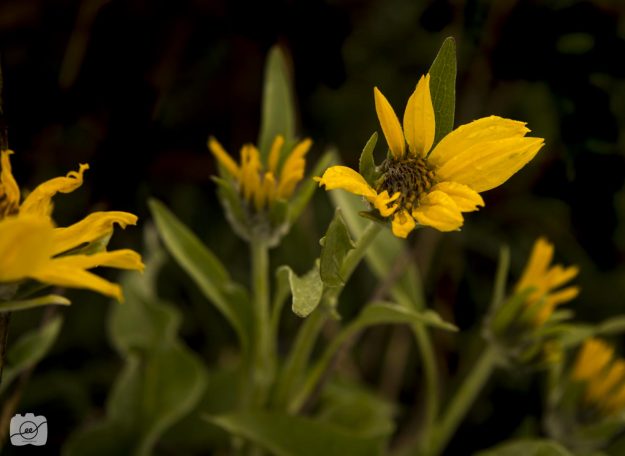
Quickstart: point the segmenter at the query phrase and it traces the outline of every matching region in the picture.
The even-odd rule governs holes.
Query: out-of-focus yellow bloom
[[[546,322],[553,313],[556,306],[574,299],[579,293],[579,286],[570,286],[557,290],[578,275],[580,269],[575,266],[564,267],[560,264],[551,266],[554,250],[554,246],[542,237],[535,241],[530,258],[520,279],[516,286],[516,291],[521,292],[530,288],[532,289],[526,300],[526,305],[533,317],[533,322],[538,326]]]
[[[575,381],[585,383],[586,400],[597,407],[605,414],[617,413],[625,409],[625,360],[614,355],[614,348],[599,339],[591,338],[586,340],[578,354],[575,364],[571,373],[571,378]]]
[[[261,162],[260,153],[256,146],[249,144],[242,146],[240,154],[240,164],[237,164],[216,139],[211,137],[208,142],[208,147],[221,165],[232,177],[238,184],[239,192],[245,201],[259,212],[270,206],[277,199],[288,199],[293,193],[297,184],[304,177],[305,165],[305,157],[312,144],[310,138],[297,143],[280,167],[281,152],[285,142],[283,136],[277,136],[272,145],[266,165]]]
[[[53,206],[52,199],[57,193],[69,193],[82,185],[84,171],[88,169],[88,164],[80,165],[79,170],[70,172],[65,176],[51,179],[39,185],[20,203],[20,190],[12,174],[10,159],[12,151],[3,150],[0,157],[0,283],[12,283],[27,279],[37,280],[45,284],[88,289],[122,300],[121,287],[87,271],[95,267],[104,266],[122,269],[143,270],[140,254],[127,249],[89,254],[71,253],[77,249],[111,235],[115,223],[124,228],[137,222],[137,216],[124,212],[95,212],[69,227],[55,227],[51,215]]]
[[[432,150],[435,134],[435,117],[430,91],[430,74],[421,77],[407,104],[403,120],[403,130],[393,109],[385,97],[376,87],[374,91],[376,111],[391,154],[380,167],[381,177],[370,185],[363,176],[348,167],[336,166],[328,168],[318,182],[328,190],[343,189],[366,198],[384,217],[392,217],[392,232],[399,237],[404,238],[418,225],[430,226],[441,231],[459,230],[464,221],[462,213],[476,210],[485,203],[479,193],[501,185],[534,157],[543,144],[543,138],[524,137],[530,130],[525,127],[525,123],[494,116],[483,118],[462,126],[448,134]]]

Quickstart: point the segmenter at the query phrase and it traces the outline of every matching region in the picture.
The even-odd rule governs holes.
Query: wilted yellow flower
[[[88,165],[81,165],[78,171],[69,172],[67,176],[54,178],[39,185],[20,203],[20,190],[12,174],[10,159],[12,151],[3,150],[0,157],[0,283],[12,283],[27,279],[32,279],[51,285],[90,289],[122,301],[121,287],[87,271],[99,265],[122,269],[143,270],[143,264],[139,254],[129,249],[85,254],[79,252],[79,248],[111,235],[114,224],[124,227],[136,224],[137,216],[124,212],[95,212],[69,227],[55,227],[52,217],[52,198],[58,193],[69,193],[82,185],[84,171],[88,169]]]
[[[272,145],[266,166],[261,161],[259,150],[252,144],[247,144],[242,147],[240,154],[240,165],[238,165],[215,138],[210,138],[208,144],[209,148],[218,161],[237,183],[239,192],[245,201],[258,212],[268,207],[278,199],[286,200],[292,195],[298,182],[304,177],[305,165],[305,156],[313,143],[309,138],[298,143],[280,166],[281,152],[285,142],[283,136],[277,136]]]
[[[516,286],[516,291],[520,292],[532,288],[525,302],[528,311],[532,316],[532,321],[538,326],[547,321],[552,314],[556,306],[574,299],[579,293],[579,286],[570,286],[557,290],[578,275],[580,269],[575,266],[564,267],[558,264],[551,266],[554,250],[554,246],[542,237],[535,241],[530,258],[519,281]]]
[[[571,373],[571,378],[575,381],[585,383],[586,400],[599,408],[602,412],[607,414],[619,412],[625,409],[625,360],[614,356],[614,348],[599,339],[591,338],[586,340],[578,354],[575,364]]]
[[[525,123],[494,116],[483,118],[462,126],[448,134],[432,150],[435,134],[435,117],[430,91],[430,74],[421,78],[407,104],[403,120],[403,130],[392,107],[379,90],[374,88],[375,105],[378,117],[391,153],[380,167],[381,175],[374,183],[368,183],[362,175],[345,166],[335,166],[328,168],[321,178],[316,179],[329,190],[340,188],[364,197],[376,208],[383,217],[392,217],[392,231],[396,236],[404,238],[418,225],[430,226],[441,231],[459,230],[463,223],[462,213],[476,210],[485,203],[479,193],[499,186],[531,160],[543,145],[543,138],[524,137],[530,130],[525,127]]]

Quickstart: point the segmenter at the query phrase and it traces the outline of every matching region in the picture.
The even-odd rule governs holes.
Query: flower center
[[[387,190],[390,197],[397,192],[401,194],[398,200],[398,208],[411,212],[414,207],[418,206],[419,198],[428,191],[435,184],[435,173],[428,165],[425,159],[418,157],[411,157],[398,160],[394,158],[388,158],[382,163],[381,168],[382,174],[377,183],[376,188],[378,193]]]

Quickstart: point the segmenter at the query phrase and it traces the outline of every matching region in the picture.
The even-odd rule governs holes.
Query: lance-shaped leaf
[[[4,312],[8,312],[28,309],[48,305],[69,305],[72,303],[66,298],[59,295],[50,294],[45,296],[29,299],[0,302],[0,311]]]
[[[377,132],[374,132],[364,147],[359,160],[359,172],[372,187],[380,174],[377,170],[374,159],[373,152],[377,143],[377,139],[378,137]]]
[[[259,149],[265,163],[272,143],[277,135],[282,135],[285,139],[286,146],[283,151],[291,147],[295,139],[295,105],[292,84],[285,54],[278,46],[273,46],[269,52],[266,63],[262,99],[261,124],[258,143]]]
[[[375,302],[365,307],[357,319],[358,324],[365,326],[369,326],[381,324],[423,324],[445,330],[450,331],[459,331],[456,326],[443,320],[436,312],[429,310],[418,312],[411,309],[407,309],[399,305],[386,302]]]
[[[454,37],[447,37],[443,43],[436,57],[429,70],[430,78],[430,90],[435,116],[436,129],[433,147],[445,136],[453,130],[455,110],[455,85],[457,68],[456,57],[456,47]]]
[[[349,251],[353,249],[354,245],[341,214],[340,208],[336,208],[334,217],[329,226],[325,235],[321,240],[322,246],[320,258],[319,274],[324,284],[329,287],[339,287],[345,284],[344,278],[341,273],[343,262]]]
[[[251,411],[211,417],[207,417],[207,420],[225,429],[235,435],[240,436],[257,444],[276,456],[341,456],[350,455],[371,456],[383,454],[384,441],[380,438],[367,438],[353,434],[348,430],[331,424],[305,417],[293,416],[278,412]]]
[[[180,266],[187,272],[207,298],[211,301],[226,318],[235,330],[245,351],[250,345],[249,336],[252,332],[252,316],[245,291],[241,286],[232,281],[226,269],[215,255],[170,211],[159,201],[152,199],[149,203],[150,208],[163,243]]]
[[[3,373],[2,382],[0,385],[0,393],[22,372],[35,365],[49,352],[57,338],[62,325],[62,318],[57,316],[46,322],[42,327],[29,332],[20,337],[17,341],[10,346],[6,358],[7,364],[4,369]]]

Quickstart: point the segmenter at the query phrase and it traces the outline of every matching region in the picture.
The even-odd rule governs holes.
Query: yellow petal
[[[388,145],[391,152],[395,158],[400,158],[404,156],[405,150],[405,141],[401,126],[397,117],[393,109],[390,104],[381,92],[375,86],[374,91],[374,96],[377,115]]]
[[[252,196],[260,186],[260,168],[261,168],[259,151],[253,144],[245,144],[241,150],[241,170],[240,181],[243,192],[243,195],[246,200],[250,201]]]
[[[127,249],[117,250],[97,253],[90,255],[72,255],[56,258],[53,261],[55,266],[61,268],[70,268],[89,269],[97,267],[110,267],[120,269],[144,271],[144,265],[139,254],[133,250]]]
[[[58,193],[70,193],[82,185],[83,181],[83,175],[85,170],[89,169],[89,164],[80,164],[79,171],[71,171],[64,177],[59,177],[51,179],[37,186],[26,198],[20,208],[21,213],[41,215],[50,215],[51,209],[51,199]]]
[[[550,263],[552,261],[554,249],[553,245],[544,238],[540,237],[535,241],[530,258],[518,283],[516,289],[518,292],[529,287],[536,287],[541,283],[542,283]]]
[[[433,143],[435,134],[435,116],[430,91],[430,75],[427,74],[419,80],[415,90],[408,101],[404,115],[403,122],[403,126],[406,142],[408,143],[411,154],[425,157],[429,151]]]
[[[551,293],[546,297],[547,301],[552,308],[569,301],[575,298],[579,295],[580,288],[576,286],[571,286],[573,287],[568,287],[553,293]]]
[[[484,202],[481,196],[476,191],[465,185],[454,182],[440,182],[432,187],[431,191],[439,190],[445,193],[454,201],[461,212],[469,212],[478,210],[478,208],[484,206]]]
[[[395,201],[401,196],[401,192],[396,192],[394,195],[389,197],[388,191],[386,190],[374,197],[367,197],[368,201],[379,211],[380,215],[384,217],[388,217],[394,213],[397,208],[397,204],[394,204],[389,207],[389,205]]]
[[[590,399],[600,403],[610,403],[610,396],[612,395],[614,388],[623,383],[625,379],[625,362],[621,359],[617,359],[609,368],[605,374],[596,378],[595,380],[589,383],[587,390],[587,394]]]
[[[210,150],[215,157],[218,161],[234,178],[238,179],[240,175],[240,171],[238,166],[236,163],[217,140],[213,137],[210,137],[208,141],[208,146]]]
[[[68,227],[58,228],[54,229],[53,241],[54,247],[53,254],[56,255],[62,253],[86,243],[90,243],[110,234],[113,229],[113,225],[117,224],[124,228],[128,225],[135,225],[138,217],[130,213],[118,211],[109,211],[107,212],[95,212],[90,214],[82,220]]]
[[[496,116],[491,116],[479,119],[459,127],[444,137],[436,146],[429,156],[428,161],[433,165],[440,167],[452,159],[459,153],[482,143],[511,138],[520,138],[530,131],[524,122],[521,122]]]
[[[614,352],[613,348],[601,340],[593,338],[587,339],[579,352],[571,375],[574,380],[588,380],[598,373],[600,373],[612,358]]]
[[[268,160],[268,169],[273,175],[277,175],[277,169],[280,157],[280,153],[285,141],[283,136],[277,135],[272,144]]]
[[[554,265],[548,272],[545,278],[545,280],[548,285],[549,289],[554,289],[568,282],[578,275],[579,271],[579,268],[575,266],[564,268],[560,265]]]
[[[463,217],[458,207],[452,198],[442,191],[435,190],[430,192],[421,199],[418,207],[413,210],[412,215],[419,224],[432,227],[443,232],[458,230],[463,225]]]
[[[392,231],[394,235],[400,238],[406,238],[411,231],[416,227],[416,223],[413,217],[404,210],[396,213],[392,220]]]
[[[12,174],[12,170],[10,160],[10,156],[14,152],[10,150],[2,150],[0,157],[0,164],[1,168],[0,175],[0,218],[16,213],[19,207],[20,195],[20,190]]]
[[[377,192],[372,188],[360,174],[350,168],[343,166],[332,166],[325,171],[323,176],[314,178],[315,181],[319,182],[319,186],[325,185],[326,190],[343,189],[351,193],[362,196],[375,198],[377,196]]]
[[[293,192],[298,182],[304,177],[305,167],[305,156],[311,148],[312,142],[311,140],[307,138],[296,145],[285,161],[280,174],[280,181],[278,187],[278,198],[288,198]]]
[[[0,282],[11,282],[30,277],[33,271],[42,267],[49,262],[52,255],[53,224],[48,217],[40,217],[28,215],[21,215],[16,217],[8,217],[0,222]]]
[[[92,273],[80,268],[64,265],[60,265],[54,264],[61,259],[56,259],[34,273],[32,277],[41,282],[64,287],[79,288],[92,290],[107,296],[113,297],[119,301],[123,300],[121,289],[119,285],[110,282]]]

